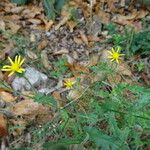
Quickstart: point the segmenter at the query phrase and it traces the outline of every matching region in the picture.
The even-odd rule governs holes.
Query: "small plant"
[[[11,73],[7,76],[9,77],[15,73],[20,73],[20,74],[24,72],[26,70],[21,67],[25,60],[26,59],[22,59],[21,61],[21,56],[16,56],[15,59],[14,63],[10,57],[8,57],[8,58],[11,64],[12,65],[8,65],[2,66],[4,67],[0,70],[4,71],[8,71]]]
[[[66,63],[67,63],[65,59],[59,59],[58,61],[54,63],[54,71],[51,72],[51,76],[57,78],[61,77],[68,69],[66,65]]]

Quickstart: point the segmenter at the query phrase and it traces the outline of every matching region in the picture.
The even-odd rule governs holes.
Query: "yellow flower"
[[[73,81],[69,79],[65,81],[64,84],[65,85],[67,89],[71,89],[75,83],[75,81]]]
[[[118,47],[116,51],[113,47],[112,50],[113,51],[108,51],[108,53],[112,56],[108,56],[108,58],[111,58],[111,61],[115,61],[114,60],[118,63],[120,62],[118,61],[122,59],[119,57],[124,56],[124,54],[120,54],[119,51],[120,51],[120,47]]]
[[[21,56],[16,56],[15,59],[14,63],[10,57],[8,57],[8,58],[11,64],[12,65],[8,65],[2,66],[4,67],[0,70],[5,71],[10,71],[10,75],[9,73],[8,77],[14,74],[15,73],[22,73],[26,70],[24,69],[20,66],[24,63],[25,59],[22,59],[21,61]]]

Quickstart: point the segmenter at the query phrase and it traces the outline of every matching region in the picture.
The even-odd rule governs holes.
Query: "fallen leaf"
[[[22,116],[27,123],[28,124],[32,122],[32,121],[36,121],[38,123],[40,123],[41,120],[36,120],[38,119],[36,118],[42,116],[42,117],[44,116],[46,117],[42,119],[43,122],[43,120],[48,121],[50,119],[51,115],[49,111],[49,108],[40,104],[37,102],[35,102],[31,99],[26,99],[17,103],[11,108],[10,107],[11,112],[15,114],[17,116]]]
[[[74,28],[77,26],[77,22],[73,21],[68,21],[67,24],[69,26],[70,32],[73,32]]]
[[[31,42],[35,42],[36,41],[35,34],[31,33],[30,36],[30,40]]]
[[[2,113],[1,115],[0,113],[0,138],[4,137],[8,135],[7,125],[7,121]]]
[[[82,31],[79,32],[82,40],[87,46],[88,44],[88,39],[84,32]]]
[[[45,68],[49,69],[53,68],[52,67],[49,62],[47,54],[47,51],[45,50],[44,49],[41,53],[41,59],[43,64]]]
[[[2,20],[0,20],[0,30],[5,31],[5,22]]]
[[[44,40],[40,42],[38,46],[38,50],[42,50],[48,45],[48,41],[46,40]]]
[[[7,24],[8,26],[11,30],[11,33],[14,34],[18,32],[21,27],[21,26],[14,22],[11,22],[11,21]]]
[[[13,95],[9,93],[4,91],[1,91],[0,94],[0,99],[1,99],[5,102],[12,102],[16,100],[16,97],[12,96]]]
[[[57,55],[68,54],[69,52],[70,51],[66,49],[62,49],[62,50],[57,51],[53,53],[53,55]]]
[[[118,71],[117,71],[119,74],[131,77],[132,75],[132,74],[129,67],[126,63],[122,61],[118,66]]]
[[[70,19],[70,15],[65,16],[61,21],[60,21],[58,25],[55,26],[55,30],[58,30],[62,25],[66,24],[69,19]]]

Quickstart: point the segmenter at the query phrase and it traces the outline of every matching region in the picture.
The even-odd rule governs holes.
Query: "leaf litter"
[[[44,70],[52,70],[54,66],[53,62],[57,61],[61,59],[66,59],[65,65],[67,68],[62,76],[58,78],[54,78],[52,83],[50,79],[44,84],[44,88],[42,84],[37,85],[39,86],[33,85],[35,89],[39,90],[46,89],[47,93],[52,95],[57,101],[58,108],[65,107],[66,102],[66,98],[77,99],[81,96],[84,91],[90,84],[95,82],[102,78],[106,78],[106,81],[113,87],[118,83],[124,82],[133,84],[132,78],[133,74],[129,66],[126,62],[122,61],[113,77],[106,73],[100,72],[95,75],[91,74],[90,67],[98,65],[101,62],[107,61],[107,57],[106,50],[111,48],[111,44],[104,47],[100,46],[96,43],[107,39],[107,33],[103,30],[103,26],[111,22],[117,23],[121,27],[127,25],[135,27],[135,31],[140,31],[143,29],[142,24],[142,19],[149,14],[148,8],[138,10],[135,5],[127,4],[125,0],[117,1],[119,0],[104,0],[100,2],[92,1],[89,6],[89,1],[71,0],[64,10],[62,10],[62,16],[56,21],[48,20],[44,13],[44,10],[41,2],[37,2],[36,5],[31,4],[22,6],[18,6],[6,0],[1,3],[0,14],[1,18],[0,25],[0,30],[2,31],[2,35],[1,39],[2,43],[0,46],[2,50],[0,57],[1,60],[5,60],[7,55],[12,55],[14,47],[18,44],[9,38],[20,32],[26,38],[30,39],[28,45],[27,49],[25,48],[26,59],[35,67],[42,72],[49,78],[48,72]],[[7,109],[15,116],[10,119],[5,116],[4,110],[0,115],[0,137],[8,136],[8,125],[16,128],[10,132],[14,139],[19,136],[24,135],[29,126],[40,125],[44,124],[53,119],[55,115],[55,111],[53,110],[51,105],[43,105],[37,102],[32,99],[35,93],[25,93],[29,96],[24,96],[24,90],[20,91],[23,96],[18,96],[16,91],[15,93],[9,92],[2,88],[0,92],[0,100],[5,103],[0,109]],[[81,87],[67,91],[61,82],[67,79],[75,80],[80,79]],[[76,11],[77,15],[76,20],[71,20],[71,15],[69,11],[69,7],[77,7]],[[141,74],[144,80],[149,86],[149,75]],[[40,60],[43,66],[38,68],[34,63],[38,62]],[[2,76],[8,82],[7,74],[3,73]],[[94,15],[96,19],[93,25],[91,21],[94,17]],[[37,51],[33,50],[31,47],[36,45]],[[108,66],[113,68],[112,64],[108,64]],[[104,51],[98,50],[102,47]],[[72,75],[68,75],[70,71]],[[92,32],[89,32],[90,28]]]

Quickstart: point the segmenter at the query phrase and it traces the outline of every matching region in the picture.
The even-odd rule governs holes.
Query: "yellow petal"
[[[10,57],[8,57],[9,60],[12,66],[14,63]]]
[[[112,55],[112,52],[110,51],[107,52]]]
[[[17,63],[18,59],[18,56],[16,56],[15,59],[15,64],[18,64],[18,61]]]
[[[115,60],[113,59],[115,58],[111,59],[111,62]]]
[[[113,47],[112,49],[112,53],[115,53],[115,51]]]
[[[21,56],[19,54],[18,60],[18,64],[20,64],[21,58]]]
[[[25,71],[23,68],[21,68],[16,72],[21,73]]]
[[[117,50],[118,54],[121,49],[121,47],[118,47]]]
[[[11,71],[13,69],[8,68],[6,69],[0,69],[3,71]]]
[[[116,60],[116,61],[119,65],[119,60],[117,59]]]
[[[7,76],[9,77],[14,74],[14,71],[13,71]]]
[[[20,65],[20,66],[24,63],[25,59],[22,59],[22,60],[19,65]]]
[[[126,54],[119,54],[119,56],[124,56]]]
[[[12,67],[8,65],[4,65],[6,66],[3,66],[3,69],[7,68],[11,68]]]
[[[108,58],[113,58],[113,56],[108,56]]]

